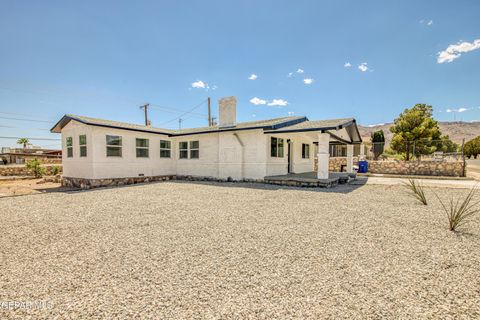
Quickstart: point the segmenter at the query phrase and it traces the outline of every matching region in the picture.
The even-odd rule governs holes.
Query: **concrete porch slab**
[[[329,188],[334,186],[338,184],[342,184],[347,183],[355,179],[355,174],[351,174],[343,172],[329,172],[329,179],[317,179],[317,173],[312,171],[313,172],[297,173],[292,173],[284,175],[268,176],[264,178],[265,183],[281,185],[304,187],[324,187]]]

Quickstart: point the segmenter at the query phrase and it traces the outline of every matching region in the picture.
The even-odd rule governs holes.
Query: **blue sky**
[[[19,136],[59,138],[46,130],[63,114],[70,113],[137,123],[142,123],[143,115],[138,106],[149,101],[152,105],[150,116],[154,126],[177,128],[180,110],[190,110],[210,96],[215,115],[219,97],[235,95],[238,99],[237,120],[245,121],[290,115],[305,115],[312,119],[354,117],[363,125],[391,122],[404,108],[419,103],[433,104],[435,117],[440,120],[480,120],[480,1],[179,1],[24,1],[2,0],[0,7],[0,136]],[[206,104],[201,104],[194,113],[183,116],[183,127],[205,126]],[[0,138],[0,146],[15,145],[15,141]],[[56,141],[34,141],[38,145],[55,145]],[[44,122],[22,121],[3,118],[36,119]]]

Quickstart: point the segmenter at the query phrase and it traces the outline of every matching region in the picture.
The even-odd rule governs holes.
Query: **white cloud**
[[[200,80],[199,80],[195,82],[194,82],[191,84],[192,88],[204,88],[202,89],[208,88],[208,84]]]
[[[267,104],[267,101],[259,98],[257,97],[255,97],[251,99],[250,98],[249,102],[255,105],[263,105]]]
[[[247,79],[251,80],[255,80],[259,77],[255,74],[251,74],[249,78]]]
[[[293,72],[289,72],[288,75],[288,77],[292,77],[293,76]]]
[[[212,90],[216,90],[218,87],[215,85],[214,84],[211,88]]]
[[[358,67],[359,70],[363,72],[365,72],[369,70],[369,69],[366,62],[362,62],[364,63],[361,63]]]
[[[344,65],[345,68],[347,68],[352,66],[350,62],[346,62]]]
[[[477,39],[472,42],[460,42],[456,44],[448,46],[445,50],[438,52],[437,63],[441,64],[446,62],[449,63],[456,59],[460,57],[462,53],[466,53],[480,48],[480,39]]]
[[[379,123],[377,124],[371,124],[366,127],[368,127],[372,128],[373,127],[382,126],[386,124],[384,123]]]
[[[304,84],[309,85],[313,83],[314,79],[311,78],[307,78],[303,80]]]
[[[446,110],[445,111],[445,112],[450,113],[454,112],[461,113],[465,112],[470,110],[472,108],[467,108],[461,107],[463,108],[454,109],[450,109],[450,108]]]
[[[271,106],[286,106],[288,105],[288,101],[281,99],[274,99],[266,105]]]
[[[288,116],[292,116],[296,113],[292,111],[288,111],[287,114]]]
[[[296,72],[301,74],[304,73],[304,70],[299,68],[299,70],[298,68]]]
[[[433,24],[433,20],[431,20],[427,22],[427,25],[430,26]]]

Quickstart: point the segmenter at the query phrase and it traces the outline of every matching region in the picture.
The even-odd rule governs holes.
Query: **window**
[[[67,153],[67,157],[73,157],[73,138],[71,137],[67,137],[66,139]]]
[[[148,158],[149,156],[149,140],[147,139],[136,138],[136,157],[139,158]]]
[[[198,159],[199,157],[199,141],[197,140],[198,141],[180,142],[179,143],[179,158],[182,159]]]
[[[179,142],[179,158],[182,159],[188,159],[188,142]]]
[[[87,155],[87,148],[86,143],[87,145],[86,139],[86,135],[80,135],[79,138],[80,153],[80,157],[86,157]]]
[[[199,141],[190,141],[190,159],[198,159],[199,157]]]
[[[302,158],[305,159],[309,159],[310,157],[310,145],[308,144],[302,144]]]
[[[170,158],[171,156],[171,142],[169,141],[164,140],[160,140],[160,158]]]
[[[122,155],[122,137],[120,136],[107,135],[106,138],[106,153],[107,157],[121,157]]]
[[[271,137],[271,157],[278,157],[283,158],[284,156],[284,139],[280,138]]]

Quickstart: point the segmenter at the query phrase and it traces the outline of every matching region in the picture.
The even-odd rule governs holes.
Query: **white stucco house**
[[[306,117],[296,116],[240,123],[236,123],[236,97],[219,99],[219,123],[215,126],[189,129],[173,130],[73,115],[64,115],[50,131],[62,135],[63,178],[72,186],[94,186],[103,185],[102,181],[125,181],[129,178],[143,178],[151,180],[159,177],[178,176],[208,177],[220,179],[245,180],[261,180],[268,176],[309,172],[314,171],[314,157],[318,158],[317,179],[328,179],[329,145],[340,144],[347,144],[347,171],[352,171],[353,145],[361,143],[361,138],[354,118],[343,119],[310,121]]]

